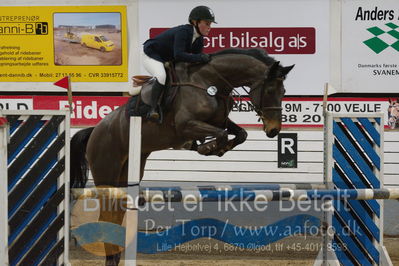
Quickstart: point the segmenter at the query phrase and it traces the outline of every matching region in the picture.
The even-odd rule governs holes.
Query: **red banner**
[[[240,48],[244,49],[255,48],[265,49],[269,54],[314,54],[316,50],[316,30],[312,27],[290,27],[284,28],[281,27],[277,28],[212,28],[209,36],[205,37],[205,53],[211,53],[228,48]],[[153,38],[168,28],[150,28],[150,37]]]
[[[103,118],[118,107],[122,105],[127,101],[128,97],[116,97],[88,96],[73,96],[73,112],[71,115],[71,124],[74,126],[91,126],[96,124]],[[37,110],[41,109],[52,110],[64,109],[69,108],[68,100],[66,96],[34,96],[33,105],[33,109]]]

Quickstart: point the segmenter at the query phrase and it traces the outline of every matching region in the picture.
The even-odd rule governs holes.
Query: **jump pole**
[[[137,243],[138,221],[138,208],[136,199],[139,199],[140,175],[141,145],[141,125],[142,121],[141,117],[130,117],[129,146],[128,175],[128,185],[127,192],[131,200],[127,202],[127,209],[125,215],[126,226],[125,243],[125,265],[130,266],[136,266],[137,256]]]

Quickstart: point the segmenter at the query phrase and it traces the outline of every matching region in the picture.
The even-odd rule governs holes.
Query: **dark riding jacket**
[[[200,53],[202,53],[203,47],[203,37],[201,36],[195,39],[193,43],[192,42],[194,31],[193,25],[187,24],[174,27],[165,31],[158,35],[154,38],[149,39],[143,44],[144,48],[144,53],[150,57],[156,60],[164,63],[171,60],[186,62],[202,62],[202,59]]]

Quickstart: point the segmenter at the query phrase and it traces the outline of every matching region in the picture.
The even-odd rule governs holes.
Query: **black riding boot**
[[[159,83],[158,80],[155,80],[155,81],[152,88],[151,103],[151,109],[148,115],[148,119],[154,122],[159,122],[160,116],[160,115],[157,109],[158,109],[158,106],[159,98],[163,91],[165,86]]]

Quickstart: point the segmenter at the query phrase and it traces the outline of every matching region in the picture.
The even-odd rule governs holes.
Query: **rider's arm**
[[[185,62],[193,62],[191,63],[199,62],[203,62],[203,60],[201,54],[188,53],[186,49],[187,44],[191,45],[192,37],[190,33],[185,30],[181,30],[177,32],[176,32],[175,36],[174,45],[174,56],[175,60]]]
[[[198,38],[197,38],[192,45],[192,53],[194,54],[198,54],[203,53],[203,38],[202,36]]]

